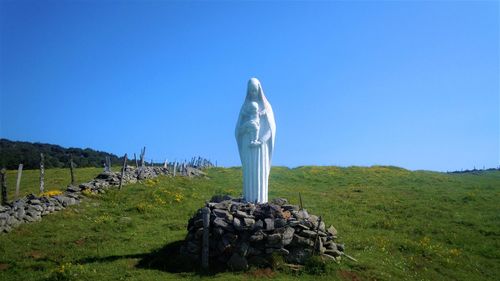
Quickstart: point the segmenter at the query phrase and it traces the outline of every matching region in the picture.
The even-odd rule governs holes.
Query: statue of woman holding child
[[[259,80],[255,78],[251,78],[248,83],[247,94],[241,109],[236,127],[235,134],[238,146],[243,172],[243,195],[245,200],[249,202],[264,203],[268,202],[268,181],[274,145],[276,128],[272,107],[266,98]]]

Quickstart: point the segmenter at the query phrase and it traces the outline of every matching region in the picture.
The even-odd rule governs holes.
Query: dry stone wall
[[[24,223],[40,221],[42,217],[51,213],[62,210],[69,206],[77,204],[85,197],[85,193],[105,193],[107,189],[118,187],[120,183],[121,173],[117,172],[103,172],[91,181],[74,186],[69,186],[62,194],[54,196],[36,196],[32,194],[0,207],[0,233],[5,233],[9,232],[14,228]],[[161,175],[171,175],[169,168],[157,167],[146,167],[138,168],[127,166],[124,173],[123,180],[124,184],[137,182],[139,180],[151,179]],[[202,171],[191,167],[187,167],[176,175],[185,176],[201,176],[206,174]]]

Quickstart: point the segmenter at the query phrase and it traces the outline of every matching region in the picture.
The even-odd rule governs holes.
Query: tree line
[[[72,155],[76,167],[103,167],[106,157],[109,157],[112,165],[122,165],[123,158],[110,153],[95,150],[88,148],[83,149],[79,148],[65,148],[57,145],[42,143],[35,143],[20,141],[13,141],[1,138],[0,141],[0,166],[9,169],[17,169],[19,164],[22,163],[25,169],[38,169],[40,161],[40,153],[43,153],[45,157],[45,168],[61,168],[69,166],[69,160]]]

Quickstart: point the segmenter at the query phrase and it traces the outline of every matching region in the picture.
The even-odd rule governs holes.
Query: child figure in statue
[[[261,144],[261,143],[258,138],[259,136],[260,127],[259,112],[259,107],[257,102],[250,102],[245,109],[245,112],[247,116],[247,121],[243,124],[247,132],[249,133],[250,137],[250,146],[257,146]]]

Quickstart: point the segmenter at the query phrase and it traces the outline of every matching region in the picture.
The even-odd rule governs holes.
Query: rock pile
[[[287,200],[283,198],[274,199],[271,203],[261,204],[248,203],[225,195],[224,197],[215,197],[206,205],[210,210],[209,243],[209,255],[211,263],[226,264],[228,268],[235,270],[242,270],[247,268],[249,264],[260,265],[267,264],[273,254],[281,254],[288,263],[304,264],[314,253],[336,261],[344,254],[344,245],[336,242],[337,232],[333,226],[326,228],[325,223],[315,215],[311,215],[304,209],[300,210],[298,206],[288,204]],[[188,233],[183,247],[181,251],[186,254],[194,261],[200,261],[202,249],[203,223],[203,212],[200,208],[188,222]]]
[[[5,206],[0,206],[0,233],[5,232],[10,232],[13,228],[25,223],[40,221],[42,217],[53,212],[62,210],[68,206],[78,204],[86,193],[105,193],[107,189],[118,186],[120,182],[121,173],[115,172],[103,172],[94,179],[88,182],[75,186],[69,186],[65,191],[58,195],[54,196],[36,196],[32,194],[17,200]],[[161,167],[144,167],[137,169],[134,167],[128,166],[125,171],[123,178],[123,184],[134,183],[140,180],[154,178],[160,175],[170,175],[169,169]],[[178,175],[191,176],[205,175],[202,171],[190,167],[187,173]]]

